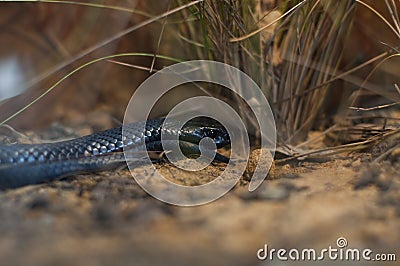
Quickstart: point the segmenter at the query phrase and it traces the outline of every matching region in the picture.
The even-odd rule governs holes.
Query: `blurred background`
[[[157,22],[142,27],[97,49],[92,48],[98,44],[110,40],[113,36],[130,27],[137,25],[150,18],[165,11],[168,6],[168,1],[133,1],[97,1],[99,5],[115,6],[126,11],[109,9],[101,7],[56,3],[1,3],[0,9],[2,13],[0,39],[0,96],[3,101],[1,105],[1,120],[5,119],[29,103],[44,92],[62,77],[83,64],[102,56],[128,52],[153,54],[157,52],[164,53],[167,45],[158,46],[157,41],[161,33],[161,24]],[[150,74],[149,70],[153,60],[151,56],[133,56],[122,58],[123,62],[143,67],[147,70],[140,70],[105,61],[95,63],[69,77],[42,99],[9,123],[19,129],[42,129],[57,121],[63,123],[82,123],[91,114],[99,111],[107,112],[112,116],[121,121],[128,101],[135,89]],[[154,70],[168,63],[157,59],[155,60]]]
[[[150,22],[153,18],[191,1],[145,0],[113,1],[93,1],[88,5],[81,1],[74,3],[18,2],[2,2],[0,6],[1,17],[0,46],[0,120],[4,120],[33,101],[63,77],[78,67],[99,57],[122,53],[141,53],[141,55],[120,57],[95,63],[71,75],[43,98],[7,123],[21,130],[43,129],[55,122],[70,125],[84,123],[88,118],[106,114],[118,121],[122,121],[123,114],[128,101],[135,89],[150,73],[151,68],[156,70],[180,60],[195,59],[211,59],[229,63],[245,71],[259,83],[272,103],[283,139],[289,143],[303,140],[310,129],[324,129],[346,115],[349,105],[368,107],[400,100],[400,95],[395,88],[400,65],[396,56],[381,63],[382,58],[388,57],[399,44],[399,26],[390,20],[392,16],[385,1],[363,1],[393,25],[393,30],[375,13],[361,4],[350,1],[338,6],[323,0],[309,19],[314,26],[303,29],[304,36],[294,36],[291,28],[299,31],[306,10],[313,8],[312,0],[292,16],[282,18],[256,35],[241,42],[231,42],[230,38],[242,36],[268,24],[300,1],[226,1],[225,6],[218,1],[202,3]],[[302,91],[324,82],[348,70],[353,70],[347,75],[335,80],[311,97],[304,95],[302,101],[285,106],[285,100]],[[327,43],[317,42],[309,47],[303,48],[303,58],[296,55],[294,44],[319,36],[328,39]],[[170,106],[181,99],[200,92],[183,89],[166,100]],[[92,121],[94,128],[99,129],[111,126],[110,122]],[[341,25],[334,34],[326,32],[335,22]],[[309,63],[310,59],[315,65],[297,69],[292,66]],[[292,73],[306,71],[309,78],[304,79]],[[174,60],[155,58],[152,54],[167,56]],[[134,29],[125,34],[117,35],[129,28]],[[167,110],[160,110],[159,115],[163,114]],[[216,25],[226,25],[219,29]],[[323,69],[321,64],[330,68]]]
[[[275,116],[279,143],[274,169],[261,187],[251,194],[246,188],[251,174],[245,173],[236,187],[221,199],[199,207],[185,208],[165,204],[151,197],[137,184],[129,171],[107,171],[91,175],[68,177],[59,181],[0,192],[0,265],[261,265],[255,253],[266,244],[274,248],[325,248],[329,245],[335,247],[336,238],[345,237],[349,240],[349,247],[370,248],[375,252],[398,253],[400,234],[398,228],[400,217],[400,145],[399,112],[400,92],[398,88],[400,24],[398,0],[305,0],[97,0],[93,1],[0,1],[0,119],[21,132],[35,132],[35,136],[52,132],[56,123],[63,130],[56,138],[72,137],[119,125],[122,120],[127,103],[137,87],[156,70],[183,60],[204,59],[220,61],[237,67],[254,79],[268,98]],[[213,165],[204,173],[181,171],[168,164],[157,164],[157,169],[183,182],[210,180],[224,170],[223,166]],[[175,104],[188,97],[205,93],[194,86],[183,86],[168,95],[155,109],[154,116],[163,115]],[[201,84],[213,96],[228,102],[242,114],[248,125],[253,121],[246,111],[247,106],[237,97],[218,87]],[[289,156],[314,150],[321,149],[319,155],[294,159]],[[12,117],[36,99],[40,99],[17,116]],[[338,265],[353,265],[355,261],[337,261]],[[253,150],[251,161],[257,164],[257,150]],[[139,174],[148,176],[146,169],[137,168]],[[270,265],[287,265],[274,259]]]

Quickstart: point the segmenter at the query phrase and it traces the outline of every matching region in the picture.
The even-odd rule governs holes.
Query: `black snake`
[[[53,143],[0,145],[0,189],[14,188],[32,184],[40,183],[83,172],[91,172],[115,168],[126,164],[123,149],[134,149],[144,140],[147,151],[162,151],[161,134],[164,133],[164,140],[172,139],[178,135],[181,148],[184,154],[195,155],[200,152],[198,145],[201,139],[207,137],[212,139],[218,148],[224,147],[230,143],[229,135],[224,127],[212,118],[200,117],[191,120],[182,127],[178,128],[178,122],[171,121],[164,123],[165,118],[152,119],[142,122],[133,123],[128,125],[107,130],[70,140]],[[225,162],[229,159],[217,153],[214,160]]]

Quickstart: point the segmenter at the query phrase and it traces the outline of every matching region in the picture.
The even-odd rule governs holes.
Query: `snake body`
[[[59,178],[84,172],[91,172],[115,168],[126,163],[123,151],[125,149],[136,149],[145,142],[147,151],[163,151],[161,141],[161,135],[165,134],[163,140],[173,139],[178,135],[181,146],[186,146],[186,153],[193,154],[199,153],[198,145],[201,139],[207,137],[212,138],[218,149],[230,143],[229,136],[225,128],[211,118],[201,117],[189,121],[182,127],[178,128],[178,120],[164,123],[164,118],[153,119],[128,125],[107,130],[70,140],[52,143],[0,145],[0,189],[13,188],[50,181]],[[227,158],[222,156],[216,156],[217,160],[223,161]],[[124,135],[121,134],[124,129]]]

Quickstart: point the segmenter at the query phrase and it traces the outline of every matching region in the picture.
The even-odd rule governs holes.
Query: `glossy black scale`
[[[230,143],[229,134],[218,122],[210,118],[200,117],[192,120],[185,124],[182,129],[178,128],[178,121],[171,121],[163,126],[164,118],[153,119],[128,125],[124,129],[124,140],[122,134],[122,127],[114,128],[71,140],[53,143],[0,145],[0,189],[19,187],[24,185],[40,183],[58,178],[83,172],[91,172],[114,168],[125,163],[122,149],[134,149],[144,139],[148,150],[163,150],[160,143],[162,131],[165,133],[166,139],[178,135],[180,141],[197,145],[203,137],[209,137],[214,140],[218,148],[222,147]],[[146,131],[142,131],[144,124]]]

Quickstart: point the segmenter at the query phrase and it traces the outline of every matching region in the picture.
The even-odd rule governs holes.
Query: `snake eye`
[[[221,148],[229,144],[230,144],[230,139],[229,135],[224,127],[217,121],[209,118],[200,117],[192,120],[185,124],[182,131],[184,133],[180,135],[180,139],[191,143],[198,144],[202,139],[207,137],[212,139],[215,144],[216,144],[217,148]]]
[[[204,128],[203,135],[204,137],[208,137],[212,139],[214,141],[218,148],[225,146],[230,143],[230,140],[229,135],[224,128]]]

